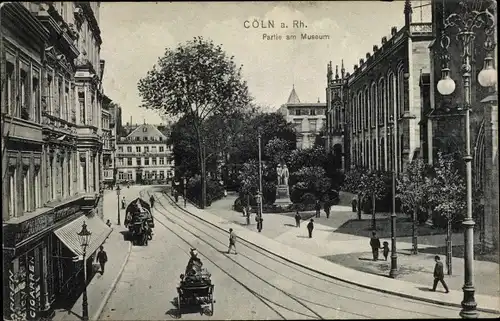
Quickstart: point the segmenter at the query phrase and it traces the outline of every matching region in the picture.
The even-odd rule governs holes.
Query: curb
[[[243,238],[239,237],[245,241],[266,252],[276,256],[286,261],[306,269],[327,277],[353,285],[383,293],[411,299],[438,305],[445,306],[456,307],[460,308],[462,307],[460,303],[443,302],[435,299],[425,298],[404,293],[378,288],[360,283],[343,279],[339,277],[319,271],[315,270],[315,269],[297,262],[284,256],[280,255],[269,250]],[[227,232],[225,229],[205,219],[190,212],[179,205],[173,201],[169,195],[165,194],[171,201],[172,205],[173,204],[183,211],[209,224],[222,230]],[[485,308],[477,307],[476,309],[481,312],[495,314],[500,313],[500,310],[496,310]]]
[[[117,276],[116,277],[111,286],[105,295],[97,311],[94,315],[94,317],[90,319],[93,320],[99,320],[99,318],[112,293],[116,287],[117,284],[119,280],[120,279],[125,267],[128,262],[131,252],[132,248],[132,244],[130,241],[129,244],[128,252],[124,261]]]

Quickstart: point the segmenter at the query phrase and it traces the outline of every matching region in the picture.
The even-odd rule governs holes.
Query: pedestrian
[[[234,247],[234,251],[236,255],[237,254],[236,247],[236,235],[232,228],[230,228],[229,231],[229,245],[227,253],[230,254],[231,249]]]
[[[111,223],[109,219],[108,219],[106,223],[107,226],[110,227],[111,227],[112,224]]]
[[[295,219],[297,229],[298,228],[300,227],[301,215],[300,217],[299,210],[296,210]]]
[[[378,259],[379,251],[380,247],[381,247],[379,238],[377,236],[375,231],[373,231],[372,234],[372,236],[370,240],[370,245],[372,249],[373,259],[373,261],[377,261]]]
[[[242,209],[242,214],[245,218],[247,215],[247,210],[246,206],[243,206]]]
[[[330,212],[331,206],[329,201],[325,201],[324,205],[324,209],[327,219],[329,218],[330,214]]]
[[[108,259],[105,251],[103,246],[101,244],[99,253],[97,255],[97,261],[99,262],[101,270],[100,274],[103,275],[105,269],[105,265]]]
[[[316,214],[316,218],[319,218],[320,216],[321,205],[319,200],[316,200],[315,206]]]
[[[261,215],[256,214],[256,219],[258,232],[262,232],[261,231],[263,227],[263,219]]]
[[[436,289],[438,282],[441,282],[447,294],[448,292],[449,294],[449,289],[445,281],[444,280],[444,271],[443,264],[440,260],[440,258],[437,254],[435,257],[435,262],[436,262],[434,270],[434,279],[432,291],[436,291]]]
[[[307,226],[309,238],[312,238],[312,234],[314,227],[314,223],[313,223],[314,221],[315,220],[311,219]]]
[[[155,199],[153,195],[151,195],[150,200],[151,208],[153,208],[154,207]]]
[[[122,202],[122,209],[125,209],[126,201],[125,202],[125,198],[123,195]]]
[[[383,243],[383,253],[385,260],[386,262],[388,257],[389,252],[389,248],[388,243],[389,242],[385,241]]]

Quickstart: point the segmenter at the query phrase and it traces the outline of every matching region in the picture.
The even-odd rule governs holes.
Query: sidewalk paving
[[[121,232],[127,230],[123,225],[125,211],[120,209],[122,225],[117,226],[117,198],[116,191],[109,190],[105,190],[103,198],[104,223],[108,219],[111,221],[113,230],[103,245],[108,257],[108,261],[105,267],[105,273],[102,275],[98,272],[92,279],[87,286],[87,292],[89,316],[90,320],[97,320],[121,274],[130,254],[131,248],[131,243],[124,240],[124,237]],[[57,321],[73,321],[81,320],[83,295],[81,295],[70,310],[56,310],[55,315],[52,320]],[[137,197],[139,192],[144,187],[140,186],[133,186],[128,189],[124,188],[121,192],[120,199],[124,196],[128,202]]]
[[[317,233],[319,229],[329,230],[328,234],[332,234],[332,228],[317,224],[312,239],[295,237],[307,245],[307,250],[301,251],[291,246],[284,244],[265,236],[265,229],[275,229],[282,230],[286,216],[281,215],[281,222],[275,214],[264,214],[264,225],[262,233],[258,233],[254,230],[249,230],[243,223],[245,219],[241,216],[241,223],[237,224],[232,222],[239,213],[230,214],[231,210],[225,211],[220,209],[213,203],[211,209],[201,210],[188,203],[186,210],[203,220],[225,230],[233,228],[241,238],[255,245],[284,259],[304,267],[312,269],[319,273],[370,289],[437,304],[459,307],[464,295],[461,290],[452,289],[448,295],[443,292],[429,292],[429,281],[413,283],[400,279],[392,279],[384,276],[366,273],[328,261],[315,255],[313,250],[314,246],[319,247]],[[476,300],[479,310],[496,313],[500,313],[500,300],[498,296],[485,295],[476,293]],[[284,226],[285,229],[297,231],[301,231],[305,237],[306,233],[305,225],[300,229]],[[226,205],[231,202],[231,196],[219,201]],[[476,261],[476,280],[478,273]],[[211,214],[214,210],[218,215]],[[221,217],[226,216],[229,220]],[[429,265],[433,266],[432,260]]]

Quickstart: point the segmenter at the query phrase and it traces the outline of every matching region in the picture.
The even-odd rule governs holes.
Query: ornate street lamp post
[[[183,190],[184,207],[186,208],[187,201],[186,200],[187,195],[186,190],[187,188],[186,183],[187,185],[187,180],[184,176],[183,181],[183,188],[184,192]]]
[[[391,168],[392,184],[392,197],[391,220],[391,266],[389,274],[390,278],[396,278],[398,269],[397,264],[397,258],[396,235],[396,221],[397,217],[396,212],[396,202],[395,204],[396,196],[396,168],[395,166],[397,161],[396,150],[396,134],[394,131],[394,118],[391,114],[388,124],[390,142],[393,147],[393,160],[393,164]]]
[[[259,233],[262,229],[262,224],[263,204],[263,198],[262,177],[262,168],[261,137],[261,133],[259,133],[258,136],[258,142],[259,162],[259,190],[258,197],[259,205],[258,203],[259,208],[258,212],[259,226]]]
[[[117,193],[117,225],[119,225],[121,224],[120,219],[120,193],[121,191],[120,186],[117,182],[116,195]]]
[[[441,45],[444,49],[442,74],[442,78],[437,85],[437,90],[444,96],[452,94],[455,89],[455,82],[451,79],[449,65],[450,57],[448,51],[450,39],[446,31],[455,27],[457,31],[456,37],[461,47],[461,54],[462,64],[461,68],[463,84],[464,101],[463,106],[465,110],[465,136],[466,144],[464,160],[466,164],[466,171],[467,207],[466,216],[461,224],[465,227],[464,236],[465,249],[464,258],[465,269],[462,308],[460,314],[461,318],[478,318],[477,304],[474,297],[475,291],[473,283],[473,264],[474,258],[473,235],[474,221],[472,215],[472,165],[470,127],[471,89],[471,61],[474,48],[475,29],[484,28],[486,37],[484,48],[487,54],[484,63],[484,67],[477,77],[481,86],[486,87],[495,86],[497,79],[497,73],[493,65],[492,53],[495,48],[495,44],[492,36],[496,27],[495,18],[492,12],[496,12],[496,1],[490,1],[490,9],[481,12],[467,9],[468,2],[464,1],[459,4],[463,9],[461,14],[454,13],[448,16],[444,22],[444,30],[441,36]]]
[[[82,226],[82,230],[78,233],[77,233],[80,243],[83,250],[83,257],[84,279],[84,287],[83,291],[82,310],[82,317],[83,321],[89,321],[88,310],[87,287],[87,273],[86,254],[86,250],[89,243],[91,236],[91,232],[87,231],[87,226],[84,221]]]

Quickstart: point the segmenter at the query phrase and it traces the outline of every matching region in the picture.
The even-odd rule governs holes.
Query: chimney
[[[394,36],[397,32],[397,26],[396,28],[395,26],[391,28],[391,36]]]
[[[375,54],[378,50],[378,46],[377,45],[373,45],[373,51]]]
[[[382,37],[382,41],[381,39],[382,45],[385,45],[387,42],[387,37],[386,36]]]

